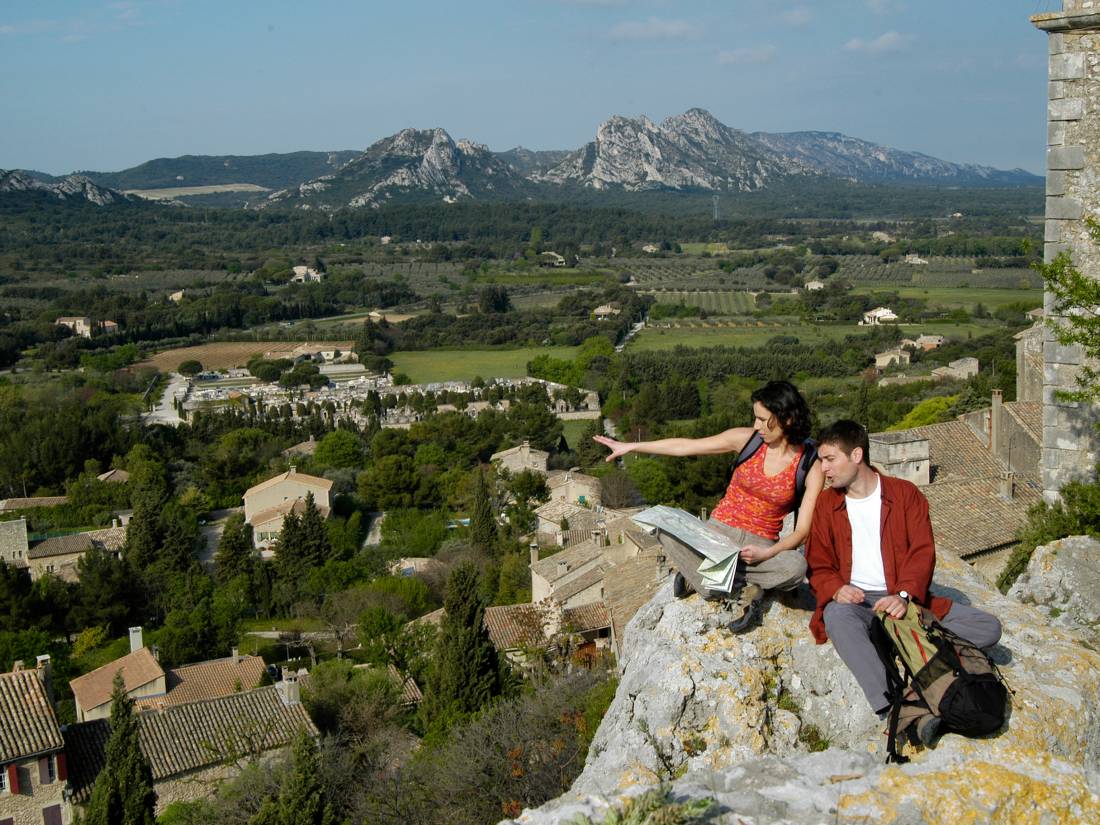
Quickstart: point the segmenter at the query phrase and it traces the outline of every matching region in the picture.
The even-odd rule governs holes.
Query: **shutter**
[[[0,825],[14,825],[14,819],[10,817],[4,819],[0,819]]]
[[[39,785],[45,785],[50,783],[49,756],[43,756],[38,758],[39,780]]]
[[[8,774],[8,779],[9,789],[11,794],[20,794],[20,788],[19,783],[18,766],[14,763],[12,763],[7,766]]]
[[[64,752],[60,752],[56,754],[57,766],[57,779],[62,782],[67,781],[67,764],[66,755]]]
[[[42,810],[43,821],[44,825],[63,825],[62,814],[60,805],[53,805]]]

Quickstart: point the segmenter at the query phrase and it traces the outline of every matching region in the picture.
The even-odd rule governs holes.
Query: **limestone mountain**
[[[527,176],[546,171],[556,166],[568,157],[571,153],[566,150],[530,150],[522,146],[518,146],[513,149],[498,153],[498,157],[512,167],[522,175]]]
[[[75,202],[86,201],[101,206],[130,200],[130,197],[112,189],[98,185],[85,176],[75,174],[50,180],[44,180],[41,174],[26,173],[21,170],[0,171],[0,195],[15,196],[46,196],[64,201]]]
[[[446,131],[440,128],[421,130],[409,128],[374,143],[363,153],[336,172],[272,194],[269,199],[272,203],[289,202],[297,206],[350,207],[380,206],[388,202],[418,200],[501,199],[518,197],[530,187],[519,172],[483,145],[466,140],[454,141]]]

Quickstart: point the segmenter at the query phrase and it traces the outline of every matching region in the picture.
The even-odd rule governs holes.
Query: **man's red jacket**
[[[882,501],[881,518],[881,547],[888,593],[895,594],[905,590],[916,603],[930,608],[941,620],[951,608],[952,600],[928,594],[935,566],[935,548],[927,500],[913,483],[879,474]],[[822,613],[840,587],[850,583],[852,563],[852,532],[847,514],[844,491],[830,488],[821,492],[816,503],[810,535],[806,547],[807,575],[816,599],[816,608],[810,623],[810,629],[819,645],[828,639]]]

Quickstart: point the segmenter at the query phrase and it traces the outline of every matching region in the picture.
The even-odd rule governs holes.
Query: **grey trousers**
[[[871,606],[886,592],[866,592],[864,602],[860,604],[845,604],[830,602],[824,609],[824,621],[828,635],[836,651],[857,680],[873,710],[879,713],[890,706],[886,698],[887,684],[884,667],[870,638],[870,629],[874,614]],[[984,649],[995,645],[1001,636],[1001,622],[993,615],[956,601],[940,623],[947,629]]]
[[[774,589],[787,590],[797,587],[805,578],[806,564],[803,554],[796,549],[781,552],[769,559],[745,567],[745,578],[748,583],[757,585],[766,590]],[[662,532],[660,538],[666,557],[694,590],[705,597],[716,598],[729,597],[729,593],[705,588],[697,567],[705,561],[705,557],[674,537]],[[740,547],[746,544],[757,544],[766,547],[776,543],[772,540],[758,536],[711,518],[706,524],[726,534],[733,545]]]

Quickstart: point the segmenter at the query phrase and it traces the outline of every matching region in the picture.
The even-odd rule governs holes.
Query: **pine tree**
[[[444,602],[445,614],[441,624],[431,670],[428,679],[428,690],[422,706],[423,721],[428,729],[443,731],[455,721],[475,712],[504,692],[506,681],[506,667],[501,661],[484,625],[484,607],[478,595],[478,573],[473,564],[465,564],[454,570],[448,581]]]
[[[110,718],[111,733],[107,742],[105,766],[96,779],[84,825],[155,825],[155,810],[156,796],[150,764],[141,751],[139,745],[139,723],[133,712],[133,700],[127,695],[120,671],[115,675]]]
[[[305,508],[300,519],[299,534],[299,553],[301,561],[307,570],[321,566],[332,556],[332,548],[324,520],[316,504],[312,493],[308,493],[305,502]]]
[[[337,825],[338,821],[330,803],[326,799],[319,775],[320,763],[317,747],[304,729],[294,741],[292,748],[292,767],[280,787],[278,800],[269,799],[255,816],[249,821],[249,825]]]
[[[251,576],[254,563],[254,555],[251,526],[246,523],[242,514],[236,513],[229,517],[224,528],[215,557],[217,579],[219,583],[224,584],[239,575]]]
[[[490,498],[490,492],[484,473],[479,467],[475,471],[475,480],[470,519],[472,545],[486,553],[493,553],[497,540],[497,525]]]

